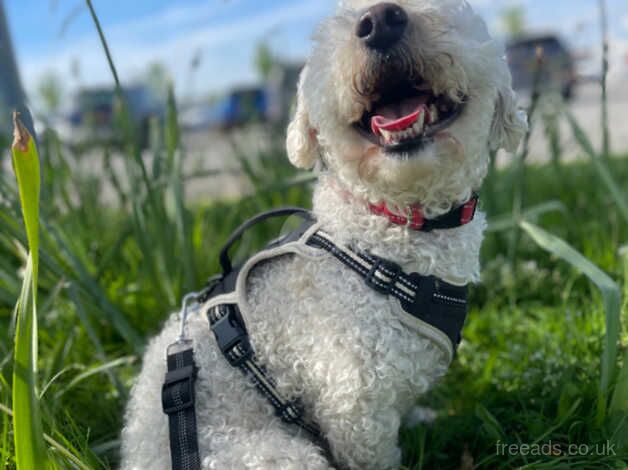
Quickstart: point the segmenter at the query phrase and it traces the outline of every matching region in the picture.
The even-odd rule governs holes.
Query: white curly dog
[[[339,244],[350,244],[400,264],[405,272],[433,275],[454,285],[465,285],[479,280],[479,253],[486,218],[479,211],[470,223],[456,228],[423,232],[392,223],[389,218],[373,213],[372,204],[403,208],[419,203],[426,219],[437,217],[466,201],[479,189],[488,169],[489,149],[516,149],[527,126],[525,114],[517,109],[503,47],[489,36],[485,24],[464,0],[398,0],[388,4],[364,0],[345,0],[314,34],[315,46],[300,79],[296,114],[288,129],[287,146],[290,161],[299,168],[316,168],[320,174],[312,209],[321,227]],[[256,355],[276,380],[282,395],[300,397],[307,413],[321,426],[339,466],[355,469],[386,469],[400,466],[399,427],[416,402],[446,371],[452,354],[406,321],[398,303],[375,291],[326,252],[317,257],[286,256],[255,268],[248,281],[246,323]],[[222,356],[203,316],[195,315],[188,322],[199,370],[196,385],[196,409],[201,467],[208,469],[325,469],[333,466],[319,447],[275,416],[274,410],[240,371],[230,366]],[[132,391],[122,435],[122,469],[164,469],[170,467],[168,421],[161,408],[161,388],[166,370],[165,351],[178,335],[178,320],[175,314],[146,350],[142,371]]]

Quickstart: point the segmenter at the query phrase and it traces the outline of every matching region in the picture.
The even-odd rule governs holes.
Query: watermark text
[[[542,443],[516,443],[512,444],[501,442],[499,439],[496,443],[496,455],[501,456],[553,456],[557,457],[566,456],[616,456],[616,444],[609,441],[604,443],[592,444],[574,444],[560,443],[549,441]]]

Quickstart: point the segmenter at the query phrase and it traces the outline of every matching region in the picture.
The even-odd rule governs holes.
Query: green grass
[[[182,266],[160,270],[146,261],[143,243],[151,243],[153,255],[169,263],[161,237],[171,223],[176,231],[176,210],[167,209],[170,191],[158,190],[154,200],[132,203],[134,188],[121,191],[124,207],[103,207],[94,195],[102,181],[68,172],[73,157],[60,152],[54,134],[42,137],[44,168],[39,316],[39,376],[44,432],[92,468],[116,466],[122,413],[132,379],[140,367],[137,354],[187,289],[200,287],[208,276],[217,271],[217,252],[232,229],[248,217],[269,206],[310,204],[309,187],[276,183],[296,177],[279,148],[259,157],[262,163],[246,168],[260,194],[233,201],[215,201],[182,210],[188,227],[194,266],[189,287]],[[489,232],[483,248],[483,284],[472,288],[473,306],[460,352],[447,378],[423,402],[438,410],[438,420],[432,425],[403,432],[405,462],[409,468],[458,468],[463,454],[488,468],[523,465],[538,461],[551,465],[572,465],[571,469],[601,462],[598,457],[510,457],[496,456],[496,442],[602,444],[616,432],[616,422],[610,419],[598,426],[595,420],[604,334],[604,314],[600,296],[590,283],[566,264],[546,254],[527,237],[521,237],[515,274],[507,258],[508,232]],[[528,206],[559,199],[568,211],[543,213],[536,222],[569,242],[625,288],[627,268],[618,253],[618,247],[628,239],[628,229],[610,195],[600,189],[591,162],[560,167],[560,175],[553,166],[528,167],[525,179]],[[24,263],[24,241],[10,175],[2,175],[0,214],[0,332],[0,403],[11,409],[10,396],[13,304],[19,293],[19,271]],[[492,187],[497,196],[486,202],[494,219],[510,211],[514,168],[496,173]],[[15,463],[9,420],[5,413],[0,432],[0,453],[11,468]],[[252,251],[272,237],[279,227],[275,224],[256,231],[246,242],[245,252]],[[628,158],[617,158],[611,161],[612,174],[619,180],[628,180]],[[183,249],[181,236],[172,235],[175,262]],[[144,242],[136,237],[136,218],[141,219]],[[53,451],[57,461],[67,465],[68,459]],[[159,286],[171,285],[172,295],[165,293]],[[618,456],[606,459],[614,465],[622,461]],[[628,339],[624,328],[622,352]]]
[[[550,149],[552,163],[542,166],[524,165],[525,151],[506,170],[492,168],[481,198],[491,222],[482,253],[483,283],[472,288],[472,306],[460,350],[447,377],[420,402],[436,411],[437,419],[431,424],[401,431],[405,465],[411,469],[454,468],[625,468],[628,463],[628,369],[620,358],[628,356],[628,310],[625,303],[628,292],[628,254],[620,255],[620,246],[628,244],[628,202],[621,181],[628,181],[628,155],[598,155],[579,126],[571,120],[572,130],[588,161],[564,166],[555,139]],[[119,435],[125,403],[145,345],[185,293],[202,287],[208,277],[218,271],[218,252],[233,228],[260,210],[283,205],[309,206],[312,192],[307,179],[288,165],[279,132],[270,151],[250,159],[240,156],[241,169],[255,191],[242,199],[189,204],[185,196],[185,181],[198,175],[183,175],[184,150],[180,145],[175,102],[171,93],[166,123],[154,123],[150,157],[143,158],[123,103],[116,120],[123,136],[123,170],[115,169],[111,149],[101,148],[104,167],[97,175],[78,170],[90,155],[68,152],[52,130],[39,137],[42,167],[38,312],[38,374],[28,391],[38,395],[44,437],[52,464],[62,468],[112,468],[118,464]],[[0,467],[16,467],[12,396],[16,329],[15,304],[27,279],[27,239],[21,220],[21,205],[13,175],[0,173]],[[239,253],[244,257],[275,236],[281,225],[273,223],[258,228],[240,244]],[[570,445],[588,446],[593,454],[609,441],[613,446],[605,455],[567,455]],[[616,320],[615,289],[622,289],[621,328]],[[90,1],[86,1],[105,46],[106,42]],[[100,197],[107,186],[114,202],[104,205]],[[113,61],[106,53],[119,91],[120,85]],[[602,290],[575,269],[574,264],[591,276]],[[506,452],[510,445],[520,445],[520,452]],[[530,222],[548,232],[544,237]],[[542,450],[553,444],[554,455]],[[584,256],[577,256],[564,242]]]
[[[520,250],[517,277],[510,269],[510,264],[500,254],[507,241],[506,237],[498,233],[487,236],[483,252],[483,283],[472,290],[473,304],[458,357],[443,383],[421,402],[438,410],[438,418],[433,425],[404,432],[402,436],[406,451],[406,462],[410,468],[459,468],[463,452],[482,468],[590,468],[624,468],[628,458],[628,449],[615,446],[616,455],[566,455],[570,444],[588,444],[593,454],[609,440],[617,439],[626,429],[618,426],[619,415],[599,426],[596,417],[605,316],[600,297],[585,278],[557,259],[543,253],[531,240],[524,238]],[[596,172],[589,162],[561,167],[561,185],[549,166],[528,168],[526,183],[531,205],[553,199],[560,199],[568,209],[567,213],[545,214],[539,221],[544,227],[562,236],[594,262],[601,266],[628,290],[628,260],[619,258],[618,248],[628,237],[628,228],[622,221],[609,196],[602,193],[590,182]],[[497,455],[497,442],[509,444],[557,444],[563,455]],[[619,180],[628,178],[628,160],[622,159],[611,162],[613,170]],[[498,193],[508,194],[509,174],[508,170],[497,177]],[[508,201],[495,201],[498,211],[508,211]],[[514,289],[517,302],[513,306],[509,294]],[[624,327],[622,349],[626,346],[627,333]],[[422,443],[425,453],[421,458],[418,443]],[[624,325],[628,312],[624,304],[623,311]]]
[[[282,152],[275,150],[259,157],[259,164],[247,168],[262,193],[233,201],[216,201],[192,207],[185,207],[176,157],[166,151],[155,152],[148,166],[152,188],[150,193],[142,184],[145,176],[132,160],[125,169],[129,181],[114,191],[121,205],[117,207],[103,206],[98,196],[105,181],[122,180],[122,175],[109,168],[98,178],[72,170],[85,155],[74,155],[64,150],[53,132],[41,136],[42,186],[39,315],[39,382],[44,431],[65,449],[77,455],[85,465],[95,468],[115,466],[122,415],[131,382],[139,367],[138,358],[146,342],[159,328],[166,315],[176,308],[185,292],[203,286],[207,278],[218,270],[218,251],[234,227],[264,208],[285,204],[308,205],[310,198],[309,190],[289,182],[294,174]],[[26,244],[13,174],[0,174],[0,405],[0,447],[1,465],[15,466],[13,442],[8,412],[13,407],[10,398],[14,332],[13,307],[20,291]],[[281,226],[274,222],[244,240],[243,251],[260,247],[277,233]],[[54,452],[58,465],[67,462],[67,458]],[[186,251],[194,263],[186,265]]]

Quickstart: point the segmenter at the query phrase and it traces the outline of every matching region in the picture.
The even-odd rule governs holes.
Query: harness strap
[[[172,470],[200,470],[200,459],[199,455],[194,402],[194,385],[197,370],[194,361],[192,348],[167,355],[167,371],[162,389],[162,405],[164,413],[168,415],[169,421],[169,434]]]
[[[466,317],[467,301],[467,286],[456,286],[445,282],[432,276],[422,276],[416,273],[406,274],[399,265],[366,252],[347,249],[335,245],[329,236],[322,231],[318,231],[308,239],[307,244],[311,246],[320,248],[332,254],[338,260],[361,276],[367,285],[381,294],[393,296],[399,300],[403,309],[411,315],[445,333],[449,338],[455,350],[461,339],[460,333]]]
[[[236,305],[232,304],[221,304],[210,309],[207,313],[211,329],[215,336],[219,348],[231,366],[239,368],[245,376],[249,377],[257,389],[268,401],[273,407],[278,417],[286,423],[295,425],[307,432],[317,445],[323,449],[328,459],[332,459],[329,445],[318,425],[305,419],[303,409],[298,400],[289,400],[282,396],[276,387],[276,382],[269,376],[265,367],[259,363],[250,344],[249,337]]]
[[[247,230],[255,225],[268,219],[285,216],[298,215],[305,219],[310,219],[311,215],[310,212],[305,209],[294,207],[284,207],[263,212],[250,219],[245,222],[234,231],[226,242],[221,251],[219,257],[220,264],[224,275],[225,275],[232,271],[232,264],[229,256],[229,252],[231,248],[242,236]]]

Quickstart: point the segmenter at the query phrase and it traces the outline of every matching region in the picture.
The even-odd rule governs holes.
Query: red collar
[[[435,229],[446,229],[458,227],[467,224],[473,220],[477,206],[478,200],[478,195],[473,195],[468,201],[446,213],[439,216],[433,219],[425,219],[420,204],[414,204],[406,207],[404,211],[395,206],[395,211],[390,210],[384,202],[377,204],[368,203],[370,211],[374,214],[387,217],[392,224],[405,226],[413,230],[429,232]]]

